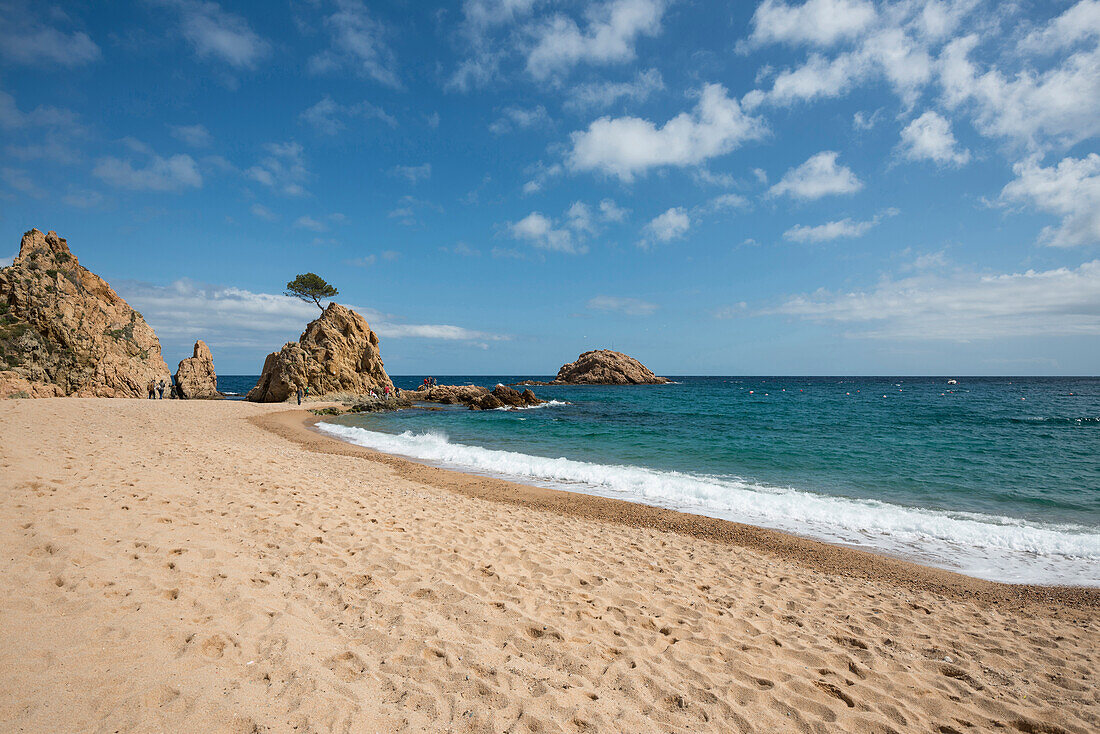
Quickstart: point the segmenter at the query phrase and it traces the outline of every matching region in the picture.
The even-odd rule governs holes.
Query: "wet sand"
[[[967,731],[1086,732],[1100,730],[1100,597],[1096,590],[1001,585],[752,527],[628,503],[450,472],[347,445],[309,429],[313,416],[286,406],[218,402],[54,399],[0,402],[0,719],[9,731],[677,731]]]

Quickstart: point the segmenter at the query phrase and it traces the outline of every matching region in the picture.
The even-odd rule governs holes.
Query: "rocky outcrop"
[[[179,362],[175,378],[178,397],[184,399],[216,399],[224,397],[217,391],[217,380],[211,352],[204,341],[200,340],[195,343],[192,357],[184,359]]]
[[[609,350],[594,350],[580,354],[576,361],[566,364],[560,369],[556,378],[549,384],[556,385],[625,385],[662,384],[669,383],[668,379],[656,375],[635,359],[624,354]]]
[[[308,388],[310,398],[324,399],[339,396],[366,396],[373,390],[382,394],[386,388],[394,388],[385,370],[380,355],[378,338],[361,315],[339,304],[331,303],[318,318],[309,324],[297,342],[288,342],[280,351],[268,354],[258,383],[247,395],[248,400],[256,402],[282,402],[295,395],[298,388]]]
[[[529,389],[521,393],[509,387],[498,384],[491,392],[488,388],[471,385],[436,385],[429,387],[422,386],[415,391],[403,391],[402,395],[410,395],[415,401],[465,405],[472,410],[486,410],[502,408],[523,408],[541,404],[546,401],[538,399]]]
[[[0,397],[78,396],[83,397],[147,397],[147,384],[170,379],[170,372],[161,355],[160,343],[151,327],[105,281],[79,264],[66,242],[53,231],[46,233],[33,229],[23,235],[19,254],[11,266],[0,269]]]

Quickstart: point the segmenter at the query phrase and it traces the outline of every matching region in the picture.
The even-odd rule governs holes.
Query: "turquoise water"
[[[906,557],[978,576],[1004,581],[1100,585],[1100,378],[960,378],[955,386],[943,378],[684,377],[672,385],[643,387],[535,387],[536,394],[557,403],[524,411],[411,410],[330,420],[343,439],[440,465],[747,522]],[[516,376],[472,377],[436,376],[441,384],[515,382]],[[415,388],[418,378],[394,378],[400,387]]]

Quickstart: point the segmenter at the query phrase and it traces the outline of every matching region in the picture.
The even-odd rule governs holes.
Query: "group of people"
[[[437,385],[436,379],[430,376],[423,379],[423,386],[427,388],[433,387]]]
[[[162,378],[161,380],[151,379],[147,386],[148,399],[164,399],[166,389],[169,393],[169,398],[173,395],[170,389],[171,385],[171,380],[170,376],[167,380]]]

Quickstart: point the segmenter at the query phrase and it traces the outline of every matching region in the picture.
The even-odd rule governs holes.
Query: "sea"
[[[460,406],[329,418],[319,427],[342,440],[434,465],[559,489],[627,500],[761,526],[895,556],[981,578],[1013,583],[1100,586],[1100,377],[709,377],[675,377],[672,384],[657,386],[533,387],[548,404],[522,410],[470,411]],[[440,384],[496,385],[549,376],[435,376]],[[225,389],[244,394],[257,378],[225,378]],[[396,386],[413,390],[424,376],[393,377]]]

